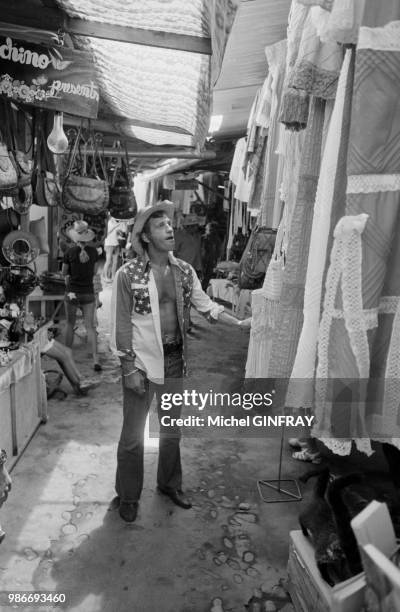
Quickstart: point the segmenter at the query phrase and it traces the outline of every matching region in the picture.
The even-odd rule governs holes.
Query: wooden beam
[[[144,29],[86,20],[75,18],[66,18],[65,25],[65,30],[73,34],[78,35],[99,38],[140,45],[156,47],[210,55],[212,54],[211,39],[198,36],[193,36],[162,31]]]
[[[182,128],[133,119],[124,119],[114,116],[103,115],[98,119],[92,121],[92,124],[96,130],[112,133],[120,134],[122,139],[128,138],[120,131],[124,128],[135,127],[143,127],[145,128],[192,136],[190,132]],[[70,115],[64,115],[64,124],[69,125],[78,126],[81,121],[78,117]]]
[[[134,44],[212,55],[211,39],[203,37],[132,27],[68,17],[66,13],[50,6],[44,6],[36,2],[28,2],[24,0],[0,0],[0,10],[1,20],[6,23],[36,29],[56,32],[60,29],[70,34],[99,38]]]
[[[171,158],[184,159],[193,159],[212,160],[216,158],[216,151],[206,151],[198,152],[194,150],[190,151],[186,150],[169,148],[158,148],[154,147],[152,150],[133,148],[128,146],[128,153],[129,157],[140,158],[146,158],[167,159]],[[124,157],[126,154],[124,150],[110,148],[108,147],[101,150],[101,153],[106,156],[117,157]],[[90,149],[86,149],[88,154],[92,154],[95,152]]]
[[[144,121],[132,118],[124,118],[113,115],[102,114],[99,120],[105,122],[112,126],[115,130],[119,132],[125,128],[133,127],[141,127],[161,131],[193,136],[188,130],[175,126],[166,125],[148,121]]]

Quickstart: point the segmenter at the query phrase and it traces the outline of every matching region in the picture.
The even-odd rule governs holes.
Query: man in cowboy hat
[[[88,243],[95,239],[95,234],[84,220],[76,220],[67,232],[68,236],[74,244],[64,254],[62,272],[65,276],[66,290],[65,308],[67,321],[65,342],[68,347],[72,347],[77,307],[82,310],[85,325],[93,357],[93,366],[95,371],[101,371],[97,349],[97,339],[95,318],[96,302],[93,280],[97,270],[98,253],[96,248]]]
[[[216,321],[224,308],[214,303],[203,291],[199,279],[191,265],[173,256],[175,244],[172,223],[174,207],[172,203],[161,203],[141,210],[137,215],[132,233],[132,244],[137,255],[118,270],[113,284],[111,339],[112,346],[121,360],[123,387],[123,425],[117,453],[116,496],[112,505],[118,507],[121,518],[129,523],[135,521],[143,482],[144,426],[154,391],[159,396],[172,388],[174,378],[176,383],[185,373],[186,335],[191,304],[211,322]],[[157,480],[158,490],[169,497],[175,504],[185,509],[191,508],[191,504],[182,493],[182,473],[179,443],[180,433],[178,427],[165,427],[160,424],[160,435]],[[169,413],[172,418],[179,418],[180,407],[173,407]],[[158,409],[159,421],[161,414],[159,404]]]

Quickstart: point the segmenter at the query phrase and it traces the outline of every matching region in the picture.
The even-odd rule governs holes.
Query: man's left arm
[[[203,290],[199,278],[192,267],[193,282],[193,286],[191,298],[191,302],[198,312],[199,312],[211,323],[215,323],[218,321],[223,321],[235,325],[239,325],[239,320],[225,312],[223,306],[215,303],[210,298]]]

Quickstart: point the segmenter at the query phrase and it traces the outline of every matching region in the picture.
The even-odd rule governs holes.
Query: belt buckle
[[[168,354],[178,349],[182,346],[180,342],[171,342],[163,345],[164,354]]]

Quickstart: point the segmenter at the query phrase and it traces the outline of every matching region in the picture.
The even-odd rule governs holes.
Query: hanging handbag
[[[8,103],[5,99],[2,99],[3,114],[4,122],[4,134],[0,133],[0,196],[10,197],[15,193],[18,182],[18,176],[17,167],[12,149],[12,145],[8,113],[9,112]]]
[[[129,158],[127,148],[125,143],[125,159],[121,157],[121,164],[116,163],[112,177],[110,187],[109,211],[112,216],[117,219],[129,219],[135,217],[137,213],[137,204],[133,189],[133,185],[131,180],[129,168]]]
[[[109,195],[108,184],[106,180],[100,178],[96,165],[96,160],[98,159],[104,177],[106,176],[103,161],[98,151],[98,145],[97,140],[93,137],[86,141],[81,172],[81,175],[72,173],[76,162],[81,136],[81,125],[74,144],[71,148],[66,174],[62,189],[62,204],[65,209],[70,212],[84,213],[88,215],[97,215],[102,212],[106,211],[109,201]],[[87,171],[87,161],[86,148],[88,144],[93,144],[94,150],[91,167],[91,176]]]
[[[19,215],[15,212],[13,208],[9,207],[11,208],[0,209],[0,237],[4,236],[18,228],[20,221]]]
[[[41,113],[38,120],[38,125],[36,141],[35,162],[35,168],[33,178],[33,191],[34,203],[43,207],[53,207],[59,205],[61,193],[61,188],[54,172],[54,165],[51,160],[51,156],[48,149],[43,128],[43,114]]]
[[[29,157],[28,153],[18,149],[16,136],[17,132],[14,114],[8,103],[4,100],[4,115],[6,126],[9,150],[12,155],[12,162],[14,163],[17,175],[17,184],[10,194],[12,198],[14,209],[20,214],[26,214],[32,203],[32,190],[31,181],[32,177],[33,161]]]
[[[18,175],[17,191],[12,197],[14,209],[20,214],[27,214],[33,201],[33,197],[32,184],[31,185],[33,163],[26,154],[17,150],[15,155]]]
[[[9,153],[7,146],[4,142],[0,142],[0,196],[9,196],[13,194],[17,186],[18,179],[16,165],[12,157],[12,153]]]
[[[252,232],[241,259],[239,271],[239,285],[240,289],[247,289],[252,290],[260,288],[262,285],[266,271],[273,254],[274,250],[276,235],[277,231],[271,228],[261,227],[257,226]]]

